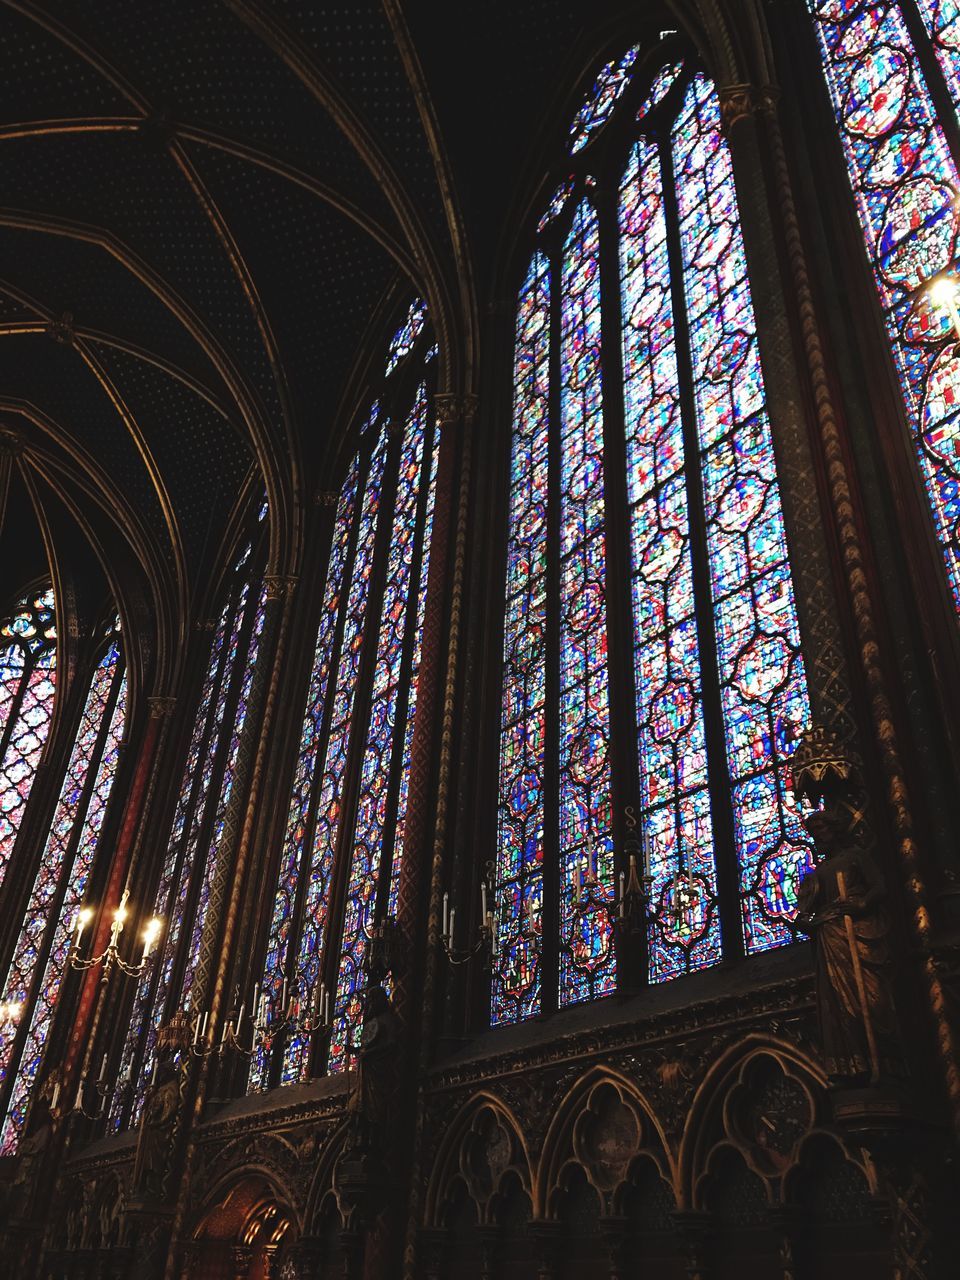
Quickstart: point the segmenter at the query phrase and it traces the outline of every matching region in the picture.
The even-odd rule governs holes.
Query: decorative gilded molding
[[[266,600],[278,600],[284,598],[295,590],[298,580],[297,575],[277,575],[269,574],[264,576],[263,582],[266,589]]]
[[[68,346],[75,346],[76,336],[73,313],[66,309],[59,317],[51,320],[48,329],[48,335],[58,344]]]
[[[718,92],[723,130],[727,134],[739,121],[752,117],[758,108],[754,87],[749,84],[737,84],[719,88]]]
[[[158,696],[156,695],[147,697],[147,702],[151,719],[159,719],[171,715],[175,709],[176,703],[176,698],[171,696]]]
[[[334,490],[323,489],[316,492],[315,499],[315,504],[322,507],[329,508],[336,508],[339,498],[339,492]]]

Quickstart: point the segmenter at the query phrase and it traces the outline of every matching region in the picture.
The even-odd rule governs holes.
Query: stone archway
[[[187,1274],[190,1280],[277,1280],[296,1235],[295,1213],[265,1176],[252,1173],[233,1183],[214,1200],[201,1217],[189,1245]]]

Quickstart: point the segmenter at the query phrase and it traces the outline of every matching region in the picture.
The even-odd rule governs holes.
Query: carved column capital
[[[756,110],[765,115],[772,115],[776,113],[780,97],[780,88],[774,85],[767,84],[757,87],[756,94]]]
[[[465,427],[472,425],[477,411],[477,396],[471,393],[461,394],[444,392],[435,394],[434,399],[438,423],[441,429],[462,423]]]
[[[755,89],[751,84],[736,84],[722,87],[718,89],[722,126],[725,134],[729,134],[733,127],[741,121],[752,117],[759,106]]]
[[[298,580],[297,575],[277,575],[267,574],[263,579],[266,590],[266,600],[276,600],[284,598],[295,590]]]
[[[151,719],[160,719],[172,715],[176,705],[176,698],[172,696],[156,695],[152,695],[147,698],[147,702],[149,709],[149,714]]]

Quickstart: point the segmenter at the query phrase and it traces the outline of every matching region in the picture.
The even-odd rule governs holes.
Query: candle
[[[205,1040],[206,1033],[209,1017],[209,1011],[205,1011],[203,1015],[203,1020],[200,1034],[201,1038]]]
[[[450,919],[449,926],[450,930],[449,937],[450,946],[453,948],[455,932],[455,924],[456,908],[454,907],[450,913]]]
[[[486,880],[482,880],[481,885],[482,911],[482,916],[485,920],[488,915],[488,888]]]
[[[619,877],[620,898],[619,905],[619,916],[622,920],[625,915],[625,873],[621,870]]]
[[[239,1034],[245,1010],[245,1004],[242,1004],[239,1011],[236,1024],[236,1028],[237,1034]]]
[[[261,993],[258,1014],[258,1025],[262,1027],[266,1027],[267,1016],[266,995]]]
[[[73,1110],[78,1111],[82,1111],[83,1097],[83,1091],[84,1083],[82,1077],[78,1083],[78,1085]]]
[[[445,942],[449,939],[449,893],[445,892],[443,896],[442,938]]]
[[[324,1001],[323,1020],[326,1025],[330,1025],[331,1015],[330,1005],[331,1003],[331,993],[327,990],[324,995]]]
[[[51,1111],[56,1110],[59,1098],[61,1085],[58,1080],[54,1084],[50,1104]]]
[[[107,1073],[108,1055],[104,1053],[102,1060],[100,1072],[98,1079],[98,1084],[101,1084],[105,1082]]]
[[[283,982],[281,1001],[281,1010],[286,1012],[287,1004],[287,1000],[288,980],[285,975]]]

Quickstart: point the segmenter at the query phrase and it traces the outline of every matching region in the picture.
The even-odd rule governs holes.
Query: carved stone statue
[[[364,1012],[362,1042],[358,1057],[358,1082],[347,1106],[351,1122],[350,1146],[370,1147],[375,1145],[390,1117],[397,1081],[397,1018],[389,997],[381,984],[375,983],[368,988]]]
[[[871,854],[864,846],[865,823],[858,795],[857,765],[851,753],[845,753],[829,730],[806,730],[792,760],[795,796],[822,805],[803,818],[821,860],[800,885],[798,923],[813,939],[816,956],[817,1002],[822,1041],[830,1076],[837,1081],[877,1084],[881,1078],[902,1073],[896,1018],[890,980],[889,922],[884,908],[885,886]]]
[[[170,1145],[176,1119],[180,1096],[180,1074],[174,1062],[167,1057],[158,1064],[156,1080],[147,1091],[138,1145],[133,1185],[140,1194],[155,1199],[163,1199],[164,1184],[170,1161]]]

